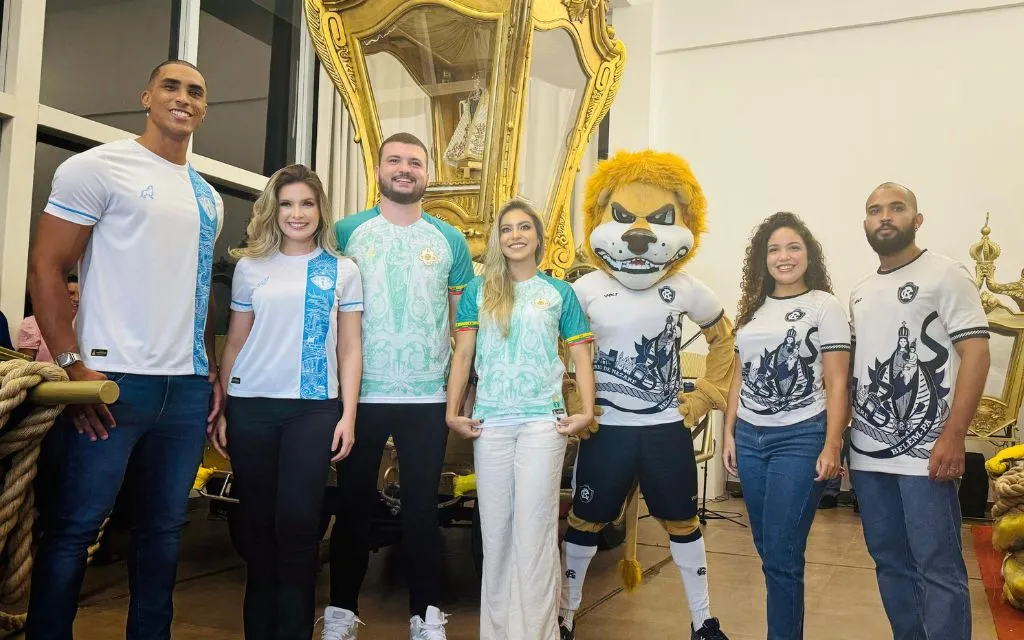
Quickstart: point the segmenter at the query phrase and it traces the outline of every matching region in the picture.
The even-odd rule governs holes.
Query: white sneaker
[[[437,608],[433,606],[429,606],[426,611],[426,618],[424,619],[419,616],[413,616],[410,620],[410,640],[447,640],[446,637],[445,627],[448,615],[442,612]]]
[[[326,606],[323,617],[324,625],[322,631],[321,640],[357,640],[358,626],[364,623],[351,611],[337,607]]]

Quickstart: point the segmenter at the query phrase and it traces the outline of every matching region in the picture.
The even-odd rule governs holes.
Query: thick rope
[[[994,487],[997,498],[992,508],[992,517],[996,518],[1011,513],[1024,513],[1024,465],[1016,463],[994,481]]]
[[[13,360],[0,363],[0,461],[9,459],[9,469],[0,481],[0,604],[9,605],[23,599],[27,593],[32,566],[32,532],[35,515],[32,483],[36,475],[40,444],[62,410],[64,405],[36,407],[17,424],[8,425],[9,416],[26,400],[29,390],[44,381],[64,381],[68,379],[64,371],[52,363]],[[25,614],[13,615],[0,611],[0,630],[9,631],[19,630],[24,626]]]

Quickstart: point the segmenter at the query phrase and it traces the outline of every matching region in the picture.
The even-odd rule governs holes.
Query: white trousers
[[[483,544],[483,577],[481,591],[481,640],[559,640],[557,621],[560,574],[560,561],[558,543],[558,512],[560,481],[567,438],[556,431],[555,424],[549,420],[509,426],[483,427],[481,435],[474,442],[474,460]]]

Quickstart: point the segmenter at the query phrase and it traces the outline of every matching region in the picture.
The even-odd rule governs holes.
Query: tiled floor
[[[807,621],[804,635],[811,640],[873,640],[891,637],[875,583],[873,564],[864,545],[859,519],[849,507],[819,512],[808,542],[806,580]],[[621,555],[618,550],[599,553],[591,567],[577,629],[577,639],[651,640],[687,638],[688,616],[681,580],[670,558],[666,535],[655,521],[641,520],[639,558],[648,575],[637,593],[622,593],[614,565]],[[198,510],[186,532],[176,601],[175,640],[221,640],[242,638],[240,612],[244,568],[231,548],[224,522],[206,521],[204,510]],[[713,611],[732,640],[752,640],[765,638],[765,597],[763,579],[748,529],[723,520],[711,520],[705,530]],[[405,581],[399,554],[386,549],[373,556],[363,594],[361,640],[392,640],[408,637]],[[89,569],[75,635],[78,640],[113,640],[123,638],[123,624],[128,601],[123,563]],[[477,638],[478,592],[473,576],[468,530],[446,530],[445,609],[451,614],[448,637],[453,640]],[[974,640],[996,640],[993,624],[965,526],[965,556],[969,570],[974,618]],[[741,500],[732,500],[712,505],[720,511],[744,512]],[[327,594],[327,568],[319,578],[321,605]]]

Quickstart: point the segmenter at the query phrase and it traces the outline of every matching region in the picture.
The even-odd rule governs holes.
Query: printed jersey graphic
[[[919,334],[919,340],[936,355],[928,362],[920,360],[917,352],[918,338],[911,339],[910,331],[905,322],[899,328],[894,351],[883,363],[875,359],[874,365],[868,368],[869,379],[864,381],[853,378],[853,396],[854,428],[879,444],[880,448],[866,451],[862,446],[853,445],[857,452],[868,457],[885,459],[905,455],[916,458],[928,459],[931,447],[925,447],[938,438],[949,411],[948,396],[950,391],[945,370],[949,357],[949,351],[927,332],[939,317],[937,312],[932,312],[924,321]]]
[[[758,365],[754,367],[753,362],[744,362],[742,372],[743,385],[740,392],[746,408],[760,415],[772,415],[805,407],[814,403],[816,399],[813,394],[815,383],[813,365],[819,355],[810,338],[818,329],[812,326],[802,339],[798,339],[797,329],[792,326],[787,331],[784,341],[771,351],[765,349]],[[802,310],[797,316],[797,310],[787,315],[787,320],[795,321],[803,316]],[[801,345],[806,345],[808,355],[801,355]]]
[[[663,331],[652,336],[641,335],[639,341],[634,344],[635,354],[621,353],[614,349],[607,351],[598,349],[594,362],[595,370],[612,376],[623,382],[597,382],[597,404],[614,408],[620,411],[636,414],[657,413],[678,405],[677,393],[680,387],[679,358],[682,330],[681,323],[682,315],[666,315]],[[609,393],[625,394],[640,401],[634,405],[622,406],[609,399]]]

